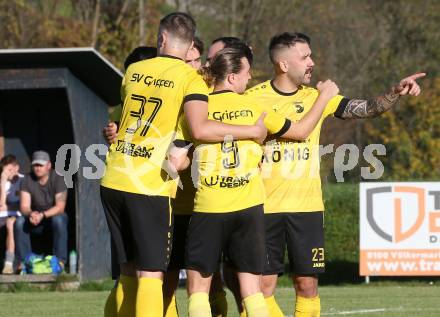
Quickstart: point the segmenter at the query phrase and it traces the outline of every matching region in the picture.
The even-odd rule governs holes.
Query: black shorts
[[[191,216],[192,215],[174,215],[173,238],[172,244],[173,248],[172,249],[168,271],[174,270],[185,269],[185,248],[187,237],[187,232]]]
[[[324,245],[324,229],[323,212],[287,212],[279,213],[265,214],[266,240],[266,246],[269,262],[264,271],[264,275],[281,274],[284,272],[284,258],[286,247],[287,247],[290,269],[293,274],[302,275],[311,275],[325,272]]]
[[[144,271],[166,271],[168,266],[172,245],[172,214],[170,213],[169,198],[162,196],[150,196],[125,192],[106,188],[101,186],[101,199],[111,236],[118,263],[121,264],[134,261],[136,269]]]
[[[118,258],[116,252],[116,248],[114,244],[113,239],[111,239],[111,275],[113,280],[115,280],[119,278],[120,274],[120,268]]]
[[[190,221],[188,230],[185,257],[186,267],[201,272],[210,274],[217,271],[221,258],[222,252],[228,260],[238,272],[245,272],[259,274],[263,272],[264,266],[267,261],[267,257],[265,248],[264,219],[263,205],[259,205],[239,211],[226,213],[212,213],[194,212]]]

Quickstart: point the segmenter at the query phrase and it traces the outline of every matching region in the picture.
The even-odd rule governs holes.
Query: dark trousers
[[[52,249],[52,253],[65,263],[67,262],[68,220],[68,216],[64,213],[53,217],[44,219],[37,227],[31,224],[28,217],[17,217],[14,228],[14,232],[16,243],[16,252],[20,261],[24,261],[25,257],[32,252],[31,245],[31,239],[30,235],[33,234],[41,235],[47,230],[52,230],[53,242]]]

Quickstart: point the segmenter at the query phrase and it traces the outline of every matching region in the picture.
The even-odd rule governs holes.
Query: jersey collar
[[[273,82],[273,78],[270,82],[270,84],[273,90],[278,94],[284,96],[292,96],[296,94],[301,88],[301,86],[296,90],[295,91],[286,93],[287,92],[283,92],[276,88]]]
[[[158,55],[158,57],[163,57],[168,58],[182,60],[182,61],[184,60],[180,58],[175,56],[164,54],[162,55]]]
[[[213,95],[232,92],[234,91],[230,90],[225,89],[227,90],[222,90],[210,93],[210,95]]]

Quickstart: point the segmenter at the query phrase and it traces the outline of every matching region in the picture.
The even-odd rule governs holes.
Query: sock
[[[135,315],[136,295],[138,282],[136,277],[127,276],[125,275],[121,275],[117,286],[116,293],[116,307],[118,314],[118,316],[123,317],[131,317]]]
[[[270,317],[284,317],[284,315],[276,301],[274,296],[269,296],[271,297],[266,297],[265,299],[270,315]]]
[[[136,317],[163,317],[163,303],[162,280],[156,278],[140,277],[138,280],[138,286],[136,300]]]
[[[118,317],[116,301],[116,294],[117,292],[115,286],[111,291],[108,297],[107,298],[104,309],[104,317]]]
[[[211,311],[209,303],[209,296],[207,293],[203,292],[196,292],[198,293],[194,293],[189,297],[188,312],[188,316],[191,317],[207,317],[211,316]]]
[[[227,316],[228,308],[226,297],[226,292],[223,290],[220,291],[215,293],[211,295],[210,295],[209,299],[212,315],[214,317],[223,317]]]
[[[178,317],[178,313],[177,309],[175,293],[174,295],[173,293],[172,297],[164,297],[164,317]]]
[[[244,298],[244,304],[246,311],[248,317],[270,317],[269,312],[263,295],[261,292]]]
[[[5,262],[9,262],[13,263],[14,262],[15,254],[12,252],[6,251],[5,256]]]
[[[311,298],[307,298],[299,296],[296,296],[296,301],[294,317],[320,317],[320,313],[321,309],[320,304],[320,300],[319,296],[318,296]]]

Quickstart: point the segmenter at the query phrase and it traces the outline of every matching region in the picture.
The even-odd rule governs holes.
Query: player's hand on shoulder
[[[266,117],[267,113],[265,112],[263,112],[260,116],[256,122],[254,126],[255,126],[256,130],[255,134],[254,141],[260,144],[263,144],[267,136],[267,129],[264,123],[264,118]]]
[[[336,83],[329,79],[328,79],[324,81],[319,81],[316,86],[320,94],[320,95],[324,95],[326,97],[330,99],[336,96],[339,92],[339,88],[336,84]]]

